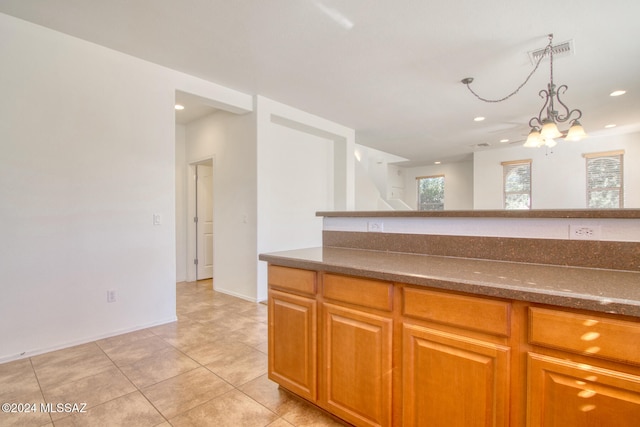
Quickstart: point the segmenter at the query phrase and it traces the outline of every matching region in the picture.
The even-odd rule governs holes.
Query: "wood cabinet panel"
[[[269,378],[355,426],[498,426],[519,425],[567,427],[636,426],[640,417],[640,322],[549,306],[533,307],[528,303],[498,300],[376,280],[276,266],[269,266]]]
[[[370,308],[387,311],[391,311],[393,306],[393,284],[389,282],[330,274],[323,275],[323,296],[326,298]]]
[[[622,361],[627,363],[640,364],[640,323],[612,319],[596,315],[587,315],[535,307],[531,307],[529,311],[529,343],[536,344],[566,350],[595,357]]]
[[[402,426],[408,427],[413,426],[446,427],[457,426],[466,427],[509,426],[509,359],[510,349],[503,346],[405,323],[403,327],[403,378],[402,385],[403,401]]]
[[[282,386],[314,402],[317,398],[317,302],[313,299],[289,294],[270,289],[268,303],[269,326],[268,331],[268,377]]]
[[[323,329],[323,376],[324,384],[322,388],[321,405],[331,412],[347,421],[359,426],[391,426],[392,360],[392,319],[331,304],[325,303],[323,307],[324,324]]]
[[[317,273],[314,271],[298,269],[273,265],[269,265],[268,270],[268,284],[278,288],[310,294],[315,294],[317,289]]]
[[[600,368],[594,366],[537,354],[532,353],[528,354],[528,407],[527,414],[529,427],[547,426],[570,427],[599,427],[604,426],[627,427],[636,427],[640,421],[640,377],[626,373]]]
[[[404,291],[403,306],[405,315],[417,318],[484,332],[499,336],[509,336],[510,304],[506,302],[428,290],[405,287]]]

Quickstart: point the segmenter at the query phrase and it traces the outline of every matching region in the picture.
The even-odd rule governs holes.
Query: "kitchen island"
[[[636,425],[640,415],[640,272],[633,269],[622,270],[514,262],[475,258],[361,249],[341,245],[296,250],[259,255],[261,260],[269,262],[269,376],[274,382],[350,423],[361,426],[449,426]]]

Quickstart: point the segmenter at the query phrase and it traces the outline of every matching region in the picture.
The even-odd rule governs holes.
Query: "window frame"
[[[528,195],[529,203],[527,210],[531,210],[533,208],[532,187],[532,159],[522,159],[520,160],[507,161],[501,162],[502,168],[503,205],[503,210],[519,210],[517,209],[508,209],[506,205],[508,195],[519,194],[524,194]],[[508,172],[516,167],[516,166],[527,165],[529,174],[529,184],[528,191],[513,191],[507,192],[507,184],[506,180],[508,175]]]
[[[612,151],[589,153],[584,153],[582,155],[585,159],[585,185],[586,189],[585,196],[586,198],[585,203],[586,209],[606,209],[602,207],[589,207],[592,191],[600,191],[604,190],[611,191],[618,191],[618,207],[610,209],[620,209],[624,208],[624,150],[616,150]],[[619,171],[620,177],[620,187],[598,187],[595,189],[589,186],[589,162],[601,158],[605,158],[607,157],[619,157],[619,162],[620,166]]]
[[[435,175],[421,176],[416,177],[416,203],[418,211],[431,211],[444,210],[445,206],[444,196],[445,174],[439,174]],[[442,209],[420,209],[421,203],[420,204],[421,199],[420,194],[420,181],[424,179],[433,179],[436,178],[442,178],[443,191],[442,204]]]

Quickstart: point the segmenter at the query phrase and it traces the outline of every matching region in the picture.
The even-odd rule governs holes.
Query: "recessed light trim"
[[[617,90],[610,93],[610,96],[615,97],[620,96],[626,93],[626,91],[624,90]]]
[[[473,119],[473,120],[477,122],[484,121],[485,119],[486,118],[482,116],[478,116]]]
[[[509,141],[509,139],[508,139],[504,138],[506,139],[502,139],[501,138],[500,143],[508,143]]]
[[[438,165],[441,164],[441,161],[434,161],[434,164]]]
[[[184,106],[179,104],[175,104],[175,110],[184,110],[185,108]]]
[[[616,124],[608,124],[603,127],[605,128],[613,128],[617,126]]]

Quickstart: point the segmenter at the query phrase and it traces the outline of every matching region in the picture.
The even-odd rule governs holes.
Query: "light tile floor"
[[[10,413],[0,412],[0,426],[210,426],[250,427],[255,426],[344,426],[312,405],[289,394],[267,378],[267,307],[213,291],[211,280],[177,284],[177,322],[150,328],[0,365],[0,403],[35,404],[36,412]],[[42,411],[41,404],[86,403],[85,413]]]

